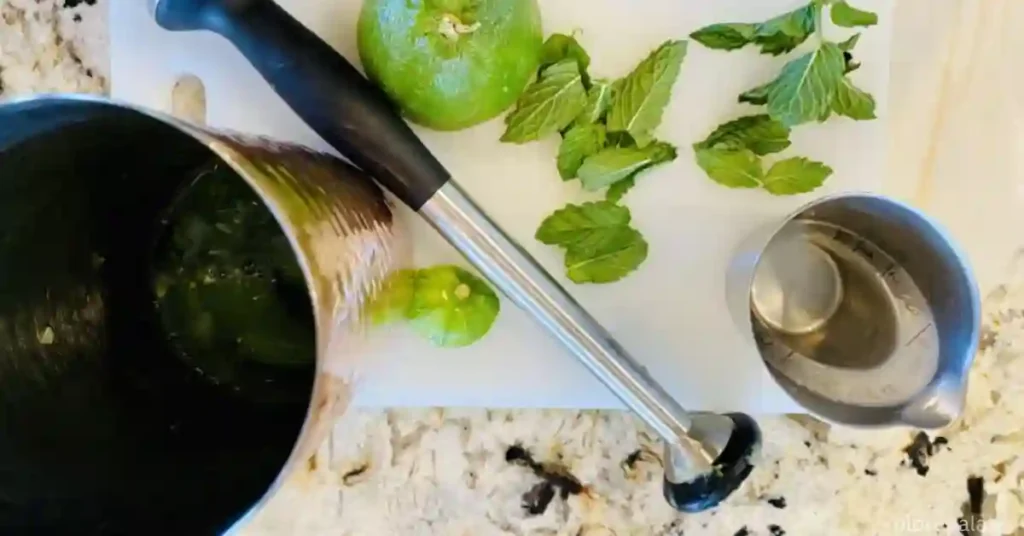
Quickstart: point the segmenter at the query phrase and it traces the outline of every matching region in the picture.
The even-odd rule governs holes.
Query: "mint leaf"
[[[676,149],[665,142],[656,142],[643,148],[633,147],[613,147],[605,149],[592,156],[586,158],[577,173],[585,190],[594,191],[611,185],[655,164],[670,161],[676,158]]]
[[[769,91],[767,104],[769,115],[789,127],[820,119],[829,109],[843,75],[845,64],[843,53],[834,43],[824,42],[814,51],[787,63]]]
[[[806,40],[806,37],[801,38],[785,35],[787,34],[779,33],[757,39],[761,47],[761,53],[776,56],[790,52],[796,48]]]
[[[747,103],[755,105],[764,105],[767,103],[769,94],[774,85],[775,81],[773,81],[766,84],[756,87],[741,94],[737,100],[741,103]]]
[[[443,265],[419,270],[417,274],[416,290],[408,315],[413,329],[439,347],[462,347],[477,341],[489,331],[500,311],[500,301],[493,289],[479,277],[457,266]]]
[[[765,37],[780,33],[795,37],[806,37],[816,30],[815,22],[816,6],[808,4],[782,14],[757,25],[755,37]]]
[[[605,195],[605,199],[612,202],[618,202],[635,186],[638,176],[644,171],[660,163],[667,162],[675,159],[677,155],[675,148],[661,142],[647,147],[649,148],[661,146],[655,156],[660,156],[664,158],[647,166],[641,168],[626,177],[611,184],[606,191]],[[627,139],[622,147],[635,147],[635,145],[629,144]],[[671,153],[667,153],[670,149]]]
[[[713,147],[737,149],[747,148],[759,156],[782,151],[790,145],[789,136],[791,130],[766,114],[741,117],[721,125],[704,140],[697,145],[702,148],[709,148]]]
[[[624,85],[626,81],[626,78],[620,78],[612,82],[611,87],[612,95],[611,97],[613,103],[621,93]]]
[[[608,132],[606,137],[608,146],[621,147],[636,147],[637,145],[635,141],[629,133],[625,132]]]
[[[833,23],[841,27],[855,27],[860,26],[865,27],[872,26],[878,23],[878,17],[875,13],[858,9],[852,6],[845,1],[837,1],[832,4],[831,9],[831,18]]]
[[[603,80],[594,80],[591,86],[587,93],[587,102],[583,110],[576,119],[577,124],[595,123],[601,120],[605,115],[612,99],[613,92],[611,83]]]
[[[732,23],[715,24],[699,29],[689,36],[709,48],[723,50],[731,50],[741,48],[752,42],[760,46],[763,54],[779,55],[790,52],[808,39],[816,30],[816,16],[820,7],[813,2],[758,24]]]
[[[540,70],[567,59],[575,60],[582,75],[584,85],[589,87],[589,81],[586,76],[591,60],[589,55],[573,36],[555,33],[551,35],[543,44],[541,53]]]
[[[837,45],[844,53],[845,66],[844,73],[848,74],[860,68],[861,64],[855,61],[851,52],[855,47],[859,41],[861,34],[857,33],[852,36],[848,39],[842,42]]]
[[[868,120],[876,118],[875,111],[875,100],[870,94],[856,87],[848,78],[843,77],[838,87],[836,94],[832,102],[831,109],[837,113],[851,118],[857,120]]]
[[[763,180],[763,186],[769,192],[775,195],[788,195],[809,192],[819,187],[834,172],[830,167],[819,162],[815,162],[803,157],[794,157],[776,162],[769,170]]]
[[[637,174],[634,174],[611,185],[606,191],[605,199],[608,201],[618,203],[625,194],[635,186]]]
[[[543,244],[582,249],[592,248],[604,239],[603,236],[611,229],[628,226],[631,219],[629,209],[604,200],[576,205],[569,204],[548,216],[541,224],[535,234],[535,238]]]
[[[763,172],[760,160],[754,152],[748,149],[710,148],[695,147],[696,162],[712,180],[730,188],[755,188],[761,186],[763,178]]]
[[[655,50],[634,69],[621,83],[611,105],[607,119],[608,132],[627,131],[641,148],[652,141],[652,132],[660,124],[664,110],[670,99],[673,86],[681,70],[681,65],[686,53],[686,43],[682,41],[667,41]]]
[[[861,33],[856,33],[845,41],[838,43],[838,47],[844,52],[850,52],[855,48],[858,43],[861,36]]]
[[[575,178],[578,170],[586,158],[600,151],[605,146],[605,127],[600,124],[584,124],[574,126],[566,132],[559,147],[557,159],[557,167],[562,180],[569,180]]]
[[[569,279],[578,283],[605,283],[618,280],[634,270],[647,258],[647,244],[638,231],[628,226],[631,218],[629,210],[610,201],[600,201],[574,205],[567,205],[549,216],[542,222],[535,235],[544,244],[560,246],[566,249],[565,264]]]
[[[806,40],[816,30],[815,11],[819,8],[811,4],[783,14],[758,25],[753,38],[753,42],[761,46],[761,52],[765,54],[778,55],[792,51]]]
[[[708,48],[720,50],[732,50],[742,48],[750,42],[757,29],[757,25],[744,23],[723,23],[706,26],[690,34],[691,38]]]
[[[603,240],[593,248],[570,247],[566,252],[565,263],[568,278],[577,283],[609,283],[622,279],[641,265],[648,256],[648,244],[638,231],[630,227],[619,227],[610,230],[603,236]]]
[[[582,77],[576,62],[571,59],[566,59],[548,67],[541,74],[539,79],[530,85],[518,99],[515,110],[505,117],[507,128],[500,140],[504,142],[523,143],[539,139],[561,131],[577,117],[587,103],[586,92],[582,82]]]

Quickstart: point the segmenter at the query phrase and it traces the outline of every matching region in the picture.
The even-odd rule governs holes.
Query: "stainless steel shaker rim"
[[[125,102],[94,95],[50,93],[19,96],[0,99],[0,108],[17,109],[23,107],[30,111],[34,106],[69,105],[76,103],[104,108],[125,110],[133,114],[152,119],[181,133],[183,138],[191,138],[217,156],[244,178],[248,179],[249,171],[237,167],[245,160],[243,154],[235,152],[227,137],[216,136],[202,128],[190,124],[165,113]],[[337,399],[337,380],[321,372],[322,363],[319,350],[317,372],[312,379],[310,398],[300,427],[286,459],[260,497],[231,525],[235,528],[241,527],[280,489],[291,470],[300,465],[308,454],[307,438],[316,433],[323,417],[329,420],[330,403]],[[273,206],[268,204],[292,246],[309,288],[314,288],[313,275],[304,255],[300,254],[300,246],[295,237]],[[321,335],[320,325],[322,313],[314,302],[312,306],[317,319],[318,339]],[[254,184],[250,183],[254,190],[260,191]]]

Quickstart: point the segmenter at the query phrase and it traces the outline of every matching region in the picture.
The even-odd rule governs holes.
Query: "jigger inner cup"
[[[843,282],[836,262],[827,252],[797,235],[778,237],[766,251],[757,269],[751,289],[752,310],[760,321],[775,330],[796,334],[811,332],[825,324],[837,310],[843,298]]]
[[[756,271],[751,289],[751,310],[756,319],[755,328],[764,337],[794,352],[785,358],[769,360],[779,369],[797,372],[792,363],[799,358],[842,371],[871,369],[897,357],[898,333],[902,324],[909,324],[910,320],[899,315],[900,302],[916,296],[915,305],[927,315],[928,308],[918,289],[908,282],[900,286],[892,284],[884,278],[882,268],[894,261],[888,260],[881,264],[868,262],[858,251],[865,252],[878,261],[888,258],[885,253],[865,239],[827,222],[798,219],[786,224],[778,237],[769,244]],[[920,366],[920,381],[926,381],[932,371],[927,368],[933,360],[924,360]],[[820,376],[808,374],[804,381],[812,381]]]

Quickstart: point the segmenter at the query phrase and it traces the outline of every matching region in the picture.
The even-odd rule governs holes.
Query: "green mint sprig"
[[[543,243],[564,248],[566,276],[576,283],[607,283],[619,280],[635,270],[647,258],[648,244],[639,231],[629,225],[629,209],[617,204],[634,185],[643,171],[674,160],[677,156],[676,148],[653,137],[661,121],[686,53],[686,42],[669,40],[653,51],[626,76],[614,82],[589,76],[590,56],[572,35],[554,34],[544,43],[537,81],[527,88],[511,114],[506,117],[507,129],[501,141],[520,143],[543,138],[558,132],[562,135],[556,163],[560,177],[566,181],[578,178],[583,189],[589,191],[606,190],[605,201],[565,206],[546,218],[539,227],[536,238]]]
[[[619,181],[635,180],[636,173],[675,159],[675,150],[667,151],[664,143],[653,138],[653,132],[660,123],[686,52],[686,42],[668,40],[637,65],[629,75],[613,83],[603,79],[591,79],[587,70],[591,61],[589,55],[572,35],[554,34],[544,43],[538,79],[525,90],[512,113],[506,117],[507,127],[501,141],[520,143],[540,139],[558,132],[563,133],[557,161],[558,171],[563,180],[577,179],[580,169],[588,170],[585,186],[589,191],[612,186]],[[620,175],[611,173],[610,167],[620,171],[631,167],[633,172]],[[627,188],[620,186],[615,196],[621,197]],[[596,174],[602,175],[602,179],[594,180]],[[618,165],[628,159],[629,165]]]
[[[807,40],[816,31],[815,4],[809,4],[760,23],[727,23],[710,25],[693,32],[689,37],[709,48],[723,50],[735,50],[751,44],[759,46],[763,54],[778,55],[790,52]]]
[[[720,126],[704,140],[694,144],[696,162],[713,181],[731,188],[762,188],[774,195],[789,195],[809,192],[820,186],[834,172],[829,166],[801,157],[793,157],[777,161],[765,171],[762,156],[782,151],[790,145],[789,137],[790,129],[765,114],[738,118]]]
[[[739,117],[718,127],[704,140],[693,145],[697,163],[713,181],[730,188],[763,188],[773,195],[789,195],[809,192],[820,186],[834,172],[829,166],[800,157],[793,157],[778,161],[765,172],[762,157],[783,151],[790,146],[790,128],[766,114]]]
[[[732,188],[763,188],[776,196],[809,192],[820,186],[833,172],[827,165],[797,156],[778,161],[766,169],[761,157],[786,149],[790,144],[788,137],[792,127],[815,121],[822,122],[836,114],[859,120],[875,119],[875,100],[870,94],[857,87],[848,76],[861,65],[853,60],[852,52],[860,39],[859,33],[841,42],[831,42],[825,38],[822,19],[827,9],[834,24],[841,27],[866,27],[878,24],[877,14],[856,8],[843,0],[814,0],[809,4],[760,23],[726,23],[707,26],[692,33],[691,37],[710,49],[735,50],[750,45],[759,46],[763,54],[778,55],[791,52],[815,36],[813,49],[786,63],[775,79],[744,92],[738,98],[738,102],[764,107],[767,113],[739,118],[719,126],[707,139],[694,145],[696,161],[712,180]]]
[[[565,251],[565,266],[568,278],[577,283],[607,283],[619,280],[635,270],[647,258],[648,244],[639,232],[630,225],[631,216],[628,208],[607,200],[577,205],[569,204],[550,215],[542,222],[534,237],[544,244],[562,247]]]

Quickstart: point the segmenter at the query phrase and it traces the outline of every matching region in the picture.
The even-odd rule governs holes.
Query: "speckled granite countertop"
[[[627,413],[589,411],[503,411],[447,409],[352,411],[339,421],[332,437],[241,532],[248,535],[555,535],[576,536],[677,535],[775,535],[1024,534],[1024,263],[982,272],[986,291],[984,345],[972,374],[967,413],[953,427],[931,436],[906,430],[868,432],[837,428],[797,415],[761,419],[766,441],[756,473],[724,506],[713,512],[683,517],[661,499],[661,472],[656,438]],[[1018,194],[985,187],[972,197],[940,186],[947,171],[972,157],[967,152],[1003,155],[990,183],[1017,185],[1013,157],[1016,137],[1001,136],[1004,145],[951,143],[942,132],[979,126],[972,117],[1001,118],[1003,126],[1016,127],[1015,109],[993,109],[992,87],[1005,94],[1014,86],[1006,76],[1008,64],[976,59],[993,55],[987,47],[1007,47],[1016,33],[1007,30],[1014,7],[1008,0],[930,0],[924,15],[911,21],[922,31],[949,23],[990,29],[969,39],[967,53],[951,47],[935,76],[944,82],[934,93],[927,86],[893,99],[897,113],[922,107],[921,101],[939,101],[931,113],[932,136],[915,136],[915,123],[897,122],[894,131],[894,172],[925,177],[908,196],[949,217],[949,199],[1001,199],[1000,211],[1019,206]],[[104,92],[107,69],[104,6],[69,0],[0,0],[0,81],[5,94],[51,91]],[[978,226],[952,225],[974,256],[999,244],[1003,253],[1015,251],[1020,239],[1009,232],[991,233],[1000,220],[987,212],[985,235],[971,234]],[[894,76],[922,78],[915,57],[895,55]],[[945,101],[988,104],[955,111]],[[948,165],[936,164],[936,151],[946,155]],[[978,181],[990,177],[975,167]],[[975,21],[957,14],[974,13]]]

